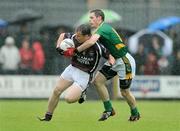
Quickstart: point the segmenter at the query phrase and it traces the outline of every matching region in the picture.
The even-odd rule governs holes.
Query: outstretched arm
[[[61,33],[56,43],[56,51],[61,55],[63,55],[63,51],[64,50],[60,49],[60,45],[64,38],[65,34],[66,33],[62,33],[62,35]]]
[[[56,43],[56,48],[59,48],[61,42],[63,41],[65,33],[64,33],[60,34],[60,35]]]
[[[77,46],[77,51],[80,52],[81,52],[86,49],[94,45],[100,37],[100,35],[98,34],[93,34],[90,39],[86,41],[81,45],[78,47]]]

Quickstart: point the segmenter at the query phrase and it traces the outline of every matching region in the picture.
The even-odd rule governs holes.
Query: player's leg
[[[88,88],[92,82],[93,80],[93,74],[90,74],[90,76],[88,84],[86,88],[81,94],[80,99],[79,97],[78,103],[81,104],[86,100],[87,94],[86,96]]]
[[[67,103],[73,103],[78,101],[81,95],[82,91],[82,90],[80,85],[76,83],[74,83],[66,90],[65,99]]]
[[[59,97],[63,91],[67,89],[69,86],[73,84],[72,73],[70,72],[73,72],[72,66],[70,64],[64,71],[61,75],[60,78],[57,83],[53,91],[51,96],[49,98],[48,105],[48,109],[44,117],[45,118],[39,118],[40,120],[45,121],[50,121],[52,117],[54,111],[59,101]]]
[[[105,85],[106,80],[107,81],[105,77],[101,72],[97,72],[94,82],[94,84],[98,93],[98,94],[100,97],[102,101],[109,101],[109,94],[107,89]]]
[[[122,64],[121,69],[118,73],[118,74],[120,78],[120,90],[122,95],[128,104],[130,108],[131,112],[131,115],[129,119],[130,121],[134,121],[139,120],[140,116],[140,115],[137,108],[136,103],[135,97],[133,95],[130,91],[131,82],[135,75],[135,61],[133,57],[129,54],[126,55],[126,56],[121,59],[122,60],[124,64]]]
[[[86,100],[86,96],[87,90],[88,89],[84,90],[81,94],[80,99],[79,97],[78,103],[81,104]],[[87,86],[87,88],[88,88],[88,87]]]
[[[52,117],[53,113],[55,109],[58,104],[60,95],[61,95],[61,93],[71,85],[72,85],[72,81],[66,80],[61,77],[60,78],[57,83],[55,88],[54,89],[52,94],[49,98],[48,104],[48,108],[47,112],[46,112],[44,117],[43,118],[39,118],[39,120],[44,121],[50,121]]]
[[[109,94],[107,89],[105,85],[105,82],[109,79],[110,79],[116,75],[116,72],[112,71],[110,66],[104,65],[102,68],[97,74],[94,80],[94,82],[93,82],[99,95],[103,102],[105,110],[99,120],[99,121],[103,121],[107,119],[109,117],[115,115],[115,112],[110,101]]]
[[[75,67],[72,68],[74,68],[74,72],[73,72],[72,76],[74,83],[68,88],[66,92],[65,99],[68,103],[73,103],[79,100],[80,97],[82,93],[83,92],[85,91],[88,85],[90,78],[90,74],[88,74],[88,73],[81,70]]]
[[[72,85],[73,82],[68,80],[66,80],[61,77],[60,77],[59,81],[58,81],[56,86],[55,89],[54,89],[52,94],[50,98],[49,97],[48,106],[48,112],[53,113],[55,108],[56,108],[57,105],[59,101],[59,98],[63,91],[67,89],[70,85]]]
[[[130,88],[131,83],[131,79],[127,80],[120,80],[120,90],[123,97],[125,99],[129,106],[131,111],[131,117],[130,115],[129,121],[134,121],[139,120],[140,116],[138,109],[137,110],[136,100],[132,93],[131,93],[129,88]]]

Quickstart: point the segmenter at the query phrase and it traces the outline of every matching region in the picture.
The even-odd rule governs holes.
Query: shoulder
[[[6,46],[2,46],[0,50],[3,51],[7,50]]]
[[[102,29],[112,29],[112,26],[110,24],[104,23],[99,27]]]
[[[103,32],[107,32],[112,30],[112,26],[106,23],[103,23],[97,28],[96,33]]]
[[[105,27],[112,28],[112,26],[111,25],[107,23],[103,23],[104,28]]]

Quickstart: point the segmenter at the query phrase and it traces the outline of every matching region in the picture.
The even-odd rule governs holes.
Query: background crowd
[[[37,74],[45,74],[49,75],[58,74],[69,64],[69,60],[57,54],[55,49],[56,45],[56,42],[58,35],[60,32],[69,31],[66,27],[60,27],[60,31],[59,29],[55,30],[48,29],[44,27],[37,33],[29,32],[28,25],[26,24],[22,24],[24,25],[20,25],[19,32],[15,34],[11,33],[6,27],[0,27],[0,74],[20,74],[24,75]],[[61,31],[58,33],[56,32]]]
[[[69,27],[61,26],[52,29],[47,27],[42,27],[38,33],[30,32],[28,28],[29,28],[27,23],[24,23],[19,26],[19,31],[15,34],[13,33],[5,27],[0,27],[0,74],[20,74],[24,75],[37,74],[41,74],[52,75],[61,73],[65,67],[69,64],[69,60],[64,58],[64,57],[57,54],[55,50],[56,41],[60,33],[65,32],[70,32],[74,30]],[[180,50],[179,35],[176,31],[172,29],[165,32],[173,41],[173,53],[170,55],[164,55],[162,50],[163,42],[158,36],[154,35],[147,39],[146,37],[139,40],[138,49],[136,53],[132,53],[136,61],[137,67],[136,71],[138,75],[180,75]],[[130,35],[119,30],[119,32],[123,37],[128,46],[128,39],[132,34]]]
[[[56,40],[61,32],[72,32],[79,21],[84,20],[82,16],[86,14],[89,10],[97,8],[106,9],[116,12],[116,17],[118,13],[118,18],[114,19],[110,14],[108,18],[112,17],[110,21],[113,26],[124,39],[125,43],[130,47],[130,37],[142,30],[147,28],[156,20],[167,17],[178,17],[179,21],[163,28],[161,22],[159,25],[160,29],[158,29],[172,39],[172,52],[167,55],[163,48],[165,43],[163,39],[157,35],[143,36],[139,39],[136,52],[129,50],[136,60],[137,67],[136,69],[137,75],[180,75],[180,16],[179,18],[180,11],[179,0],[136,0],[136,2],[132,2],[132,0],[104,0],[100,1],[94,0],[66,0],[68,1],[60,0],[55,0],[51,1],[47,0],[36,0],[35,2],[22,0],[1,0],[0,9],[0,74],[38,74],[53,75],[60,74],[69,63],[69,60],[57,54],[55,48]],[[3,23],[2,19],[8,21],[8,25]],[[70,2],[73,6],[69,6]]]
[[[172,52],[171,54],[167,55],[164,53],[163,52],[163,48],[164,42],[162,39],[155,35],[147,39],[146,37],[145,39],[139,41],[138,50],[136,54],[134,54],[134,58],[136,59],[137,69],[136,71],[138,75],[180,75],[180,68],[179,70],[180,64],[180,45],[179,40],[180,42],[179,34],[173,30],[169,30],[165,32],[172,40],[173,43]]]

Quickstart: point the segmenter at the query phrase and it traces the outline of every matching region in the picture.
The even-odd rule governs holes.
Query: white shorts
[[[115,63],[112,67],[111,69],[116,72],[117,72],[117,73],[119,77],[119,79],[123,80],[125,79],[129,79],[130,77],[130,79],[134,78],[135,74],[136,66],[134,58],[128,53],[127,53],[124,58],[125,59],[121,58],[116,59]],[[106,65],[110,66],[109,65],[108,60],[105,64]],[[130,73],[128,73],[128,72],[128,67],[130,71]]]
[[[78,85],[80,86],[82,91],[83,91],[87,88],[89,81],[90,77],[90,73],[89,75],[88,73],[81,70],[77,68],[72,66],[73,65],[70,65],[67,67],[66,68],[61,75],[62,78],[66,80],[68,80],[74,82],[73,84]]]

